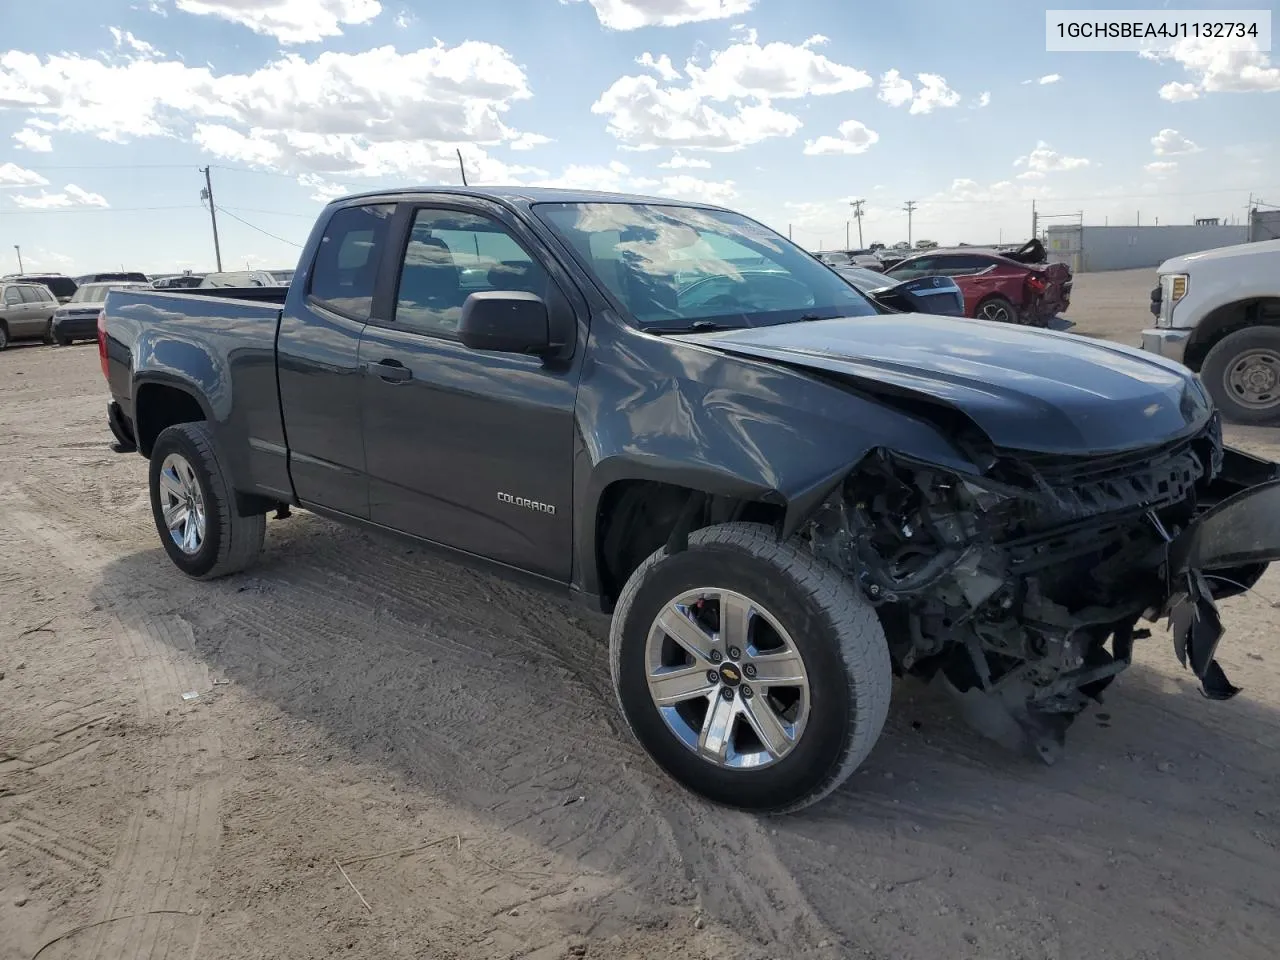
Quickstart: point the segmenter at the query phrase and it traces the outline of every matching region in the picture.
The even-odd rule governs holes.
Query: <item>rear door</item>
[[[372,312],[378,274],[385,252],[395,204],[375,203],[342,207],[331,214],[306,282],[308,286],[299,308],[283,312],[277,343],[277,367],[281,409],[289,450],[290,477],[300,502],[315,506],[360,518],[368,518],[368,487],[360,411],[362,378],[359,366],[359,340]]]
[[[486,290],[518,290],[540,294],[553,307],[586,317],[575,288],[558,264],[546,258],[528,228],[502,207],[481,201],[442,198],[438,203],[406,203],[399,214],[401,263],[390,317],[373,317],[360,344],[363,392],[363,421],[372,521],[560,582],[570,580],[572,550],[572,478],[575,402],[582,345],[571,363],[550,364],[537,357],[472,351],[458,341],[456,331],[464,302],[471,293]]]
[[[22,300],[21,310],[22,314],[20,324],[14,332],[15,337],[32,337],[41,335],[45,332],[48,321],[52,315],[52,309],[45,310],[46,305],[39,296],[39,288],[29,284],[24,284],[17,287]]]

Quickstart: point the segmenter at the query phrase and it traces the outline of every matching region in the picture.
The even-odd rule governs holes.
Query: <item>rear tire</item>
[[[995,322],[1017,324],[1019,321],[1017,309],[1007,298],[997,295],[989,297],[981,302],[976,309],[974,318]]]
[[[72,339],[63,336],[55,335],[53,339],[54,345],[63,347],[71,345],[74,341]]]
[[[9,334],[7,325],[4,321],[0,321],[0,351],[3,351],[9,347]]]
[[[239,516],[228,477],[207,422],[177,424],[162,431],[156,440],[150,456],[149,485],[154,520],[163,545],[173,563],[187,575],[197,579],[214,579],[241,571],[252,565],[260,554],[264,542],[266,515]]]
[[[883,727],[891,694],[892,672],[887,644],[876,612],[845,575],[793,542],[779,542],[770,527],[732,522],[695,531],[683,552],[656,551],[628,579],[614,613],[610,638],[611,672],[621,709],[632,732],[659,766],[685,787],[713,801],[757,812],[790,812],[817,802],[841,784],[869,754]],[[674,634],[711,645],[698,657]],[[725,736],[715,736],[716,717],[724,721]],[[653,686],[687,679],[689,687]],[[804,679],[802,683],[766,683],[768,677],[778,680]],[[781,749],[769,750],[766,735]]]
[[[1239,330],[1225,337],[1210,350],[1202,363],[1200,372],[1203,383],[1226,420],[1243,425],[1269,425],[1280,422],[1280,327],[1256,326]]]

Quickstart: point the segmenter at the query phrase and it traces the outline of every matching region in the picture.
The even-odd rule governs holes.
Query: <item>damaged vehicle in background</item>
[[[1115,344],[996,323],[914,314],[881,314],[849,284],[780,234],[722,208],[591,192],[467,187],[369,193],[332,202],[319,217],[288,289],[110,292],[100,329],[100,354],[112,397],[106,413],[119,450],[147,456],[154,526],[171,561],[191,578],[216,578],[250,567],[262,548],[267,514],[299,507],[372,530],[401,534],[456,560],[575,597],[612,615],[608,660],[624,719],[654,760],[683,785],[718,802],[756,810],[792,811],[828,795],[870,754],[886,718],[894,673],[941,679],[980,730],[1049,761],[1057,757],[1068,725],[1130,662],[1142,620],[1173,619],[1176,651],[1212,698],[1236,693],[1214,659],[1222,629],[1215,602],[1249,588],[1280,553],[1280,483],[1275,465],[1223,447],[1218,415],[1195,377],[1175,363]]]
[[[906,259],[887,270],[886,275],[903,281],[924,276],[946,276],[954,279],[964,295],[966,316],[978,319],[1046,328],[1053,319],[1068,309],[1073,282],[1070,268],[1063,263],[1048,263],[1046,251],[1039,240],[1032,240],[1020,248],[1003,253],[977,248],[933,251]]]
[[[964,298],[957,284],[948,277],[935,276],[921,277],[905,281],[895,280],[873,271],[851,266],[831,266],[834,271],[871,300],[889,312],[922,313],[960,317],[964,316]]]

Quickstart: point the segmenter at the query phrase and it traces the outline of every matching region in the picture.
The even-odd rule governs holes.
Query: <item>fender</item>
[[[594,362],[586,368],[579,385],[575,447],[573,589],[590,595],[601,593],[596,546],[601,522],[600,507],[611,484],[627,480],[660,482],[720,497],[777,504],[785,510],[781,536],[790,536],[870,450],[885,445],[929,461],[971,471],[976,470],[936,425],[924,418],[791,367],[741,356],[670,337],[662,339],[630,328],[601,326]],[[647,373],[643,383],[634,378],[638,369]]]

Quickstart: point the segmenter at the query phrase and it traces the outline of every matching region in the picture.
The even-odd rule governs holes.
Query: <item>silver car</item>
[[[57,298],[46,286],[40,284],[5,281],[0,284],[0,350],[6,349],[11,342],[24,339],[43,339],[47,344],[52,342],[52,318],[59,305]]]

